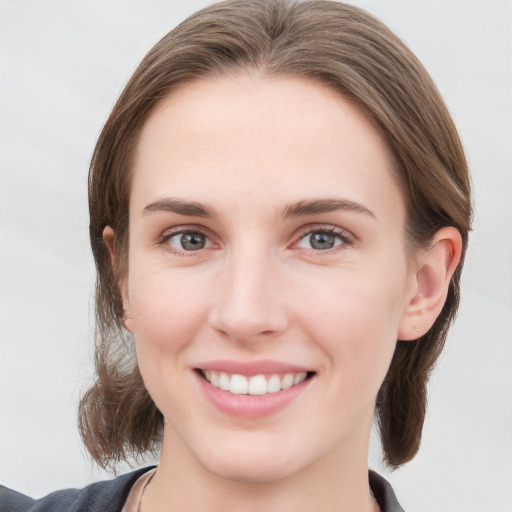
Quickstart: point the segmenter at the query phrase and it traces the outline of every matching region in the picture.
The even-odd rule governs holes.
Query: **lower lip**
[[[196,371],[195,373],[203,392],[212,404],[222,412],[234,416],[246,418],[258,418],[271,415],[283,409],[302,393],[303,393],[310,384],[314,377],[308,378],[301,383],[275,393],[270,393],[263,395],[234,394],[213,386]]]

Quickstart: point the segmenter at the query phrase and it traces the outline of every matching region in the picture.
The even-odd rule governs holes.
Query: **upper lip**
[[[278,361],[268,360],[252,361],[248,362],[229,360],[212,360],[197,365],[197,369],[202,370],[219,371],[232,374],[238,374],[246,376],[250,376],[264,374],[289,373],[296,373],[311,372],[313,369],[302,366]]]

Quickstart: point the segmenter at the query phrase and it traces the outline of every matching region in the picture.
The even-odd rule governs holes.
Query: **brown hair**
[[[226,74],[242,69],[265,75],[302,77],[316,80],[329,86],[357,104],[381,131],[395,159],[398,177],[406,203],[408,237],[414,246],[425,246],[440,227],[454,226],[461,232],[465,250],[471,219],[470,186],[465,156],[453,122],[434,84],[421,64],[402,42],[379,21],[359,8],[332,1],[228,0],[208,7],[191,16],[168,34],[146,55],[123,91],[104,127],[93,154],[89,179],[90,237],[97,270],[96,301],[97,334],[96,339],[96,381],[83,397],[80,405],[79,421],[82,437],[93,458],[103,467],[112,466],[129,455],[141,455],[158,445],[164,420],[144,386],[133,351],[133,341],[123,330],[123,312],[118,284],[121,273],[126,269],[131,158],[143,125],[160,100],[188,81],[213,74]],[[391,365],[377,397],[376,412],[386,463],[393,468],[410,460],[418,452],[426,408],[426,383],[444,344],[448,328],[458,308],[462,260],[451,280],[447,299],[442,311],[430,331],[416,342],[398,341]],[[114,269],[101,235],[106,225],[115,229],[114,246],[119,261]]]

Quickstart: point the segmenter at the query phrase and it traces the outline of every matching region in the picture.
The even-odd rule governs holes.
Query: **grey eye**
[[[205,236],[200,234],[193,233],[189,234],[182,234],[180,242],[183,249],[191,251],[198,250],[204,248],[206,241]]]
[[[331,234],[327,233],[312,233],[309,237],[309,241],[312,248],[318,250],[322,250],[329,249],[333,248],[336,244],[336,239],[337,237]]]
[[[316,232],[311,232],[302,237],[298,244],[299,247],[306,249],[311,249],[319,251],[328,250],[345,243],[344,237],[340,234],[323,231],[314,231]]]
[[[191,251],[196,251],[202,249],[206,246],[208,238],[204,234],[200,233],[179,233],[170,237],[168,241],[169,245],[178,250]]]

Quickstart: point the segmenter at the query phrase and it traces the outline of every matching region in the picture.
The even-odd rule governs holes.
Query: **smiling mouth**
[[[299,385],[307,379],[313,376],[315,372],[286,373],[280,374],[259,374],[248,377],[240,374],[233,374],[221,371],[199,369],[199,374],[214,387],[238,395],[263,395],[275,393]]]

